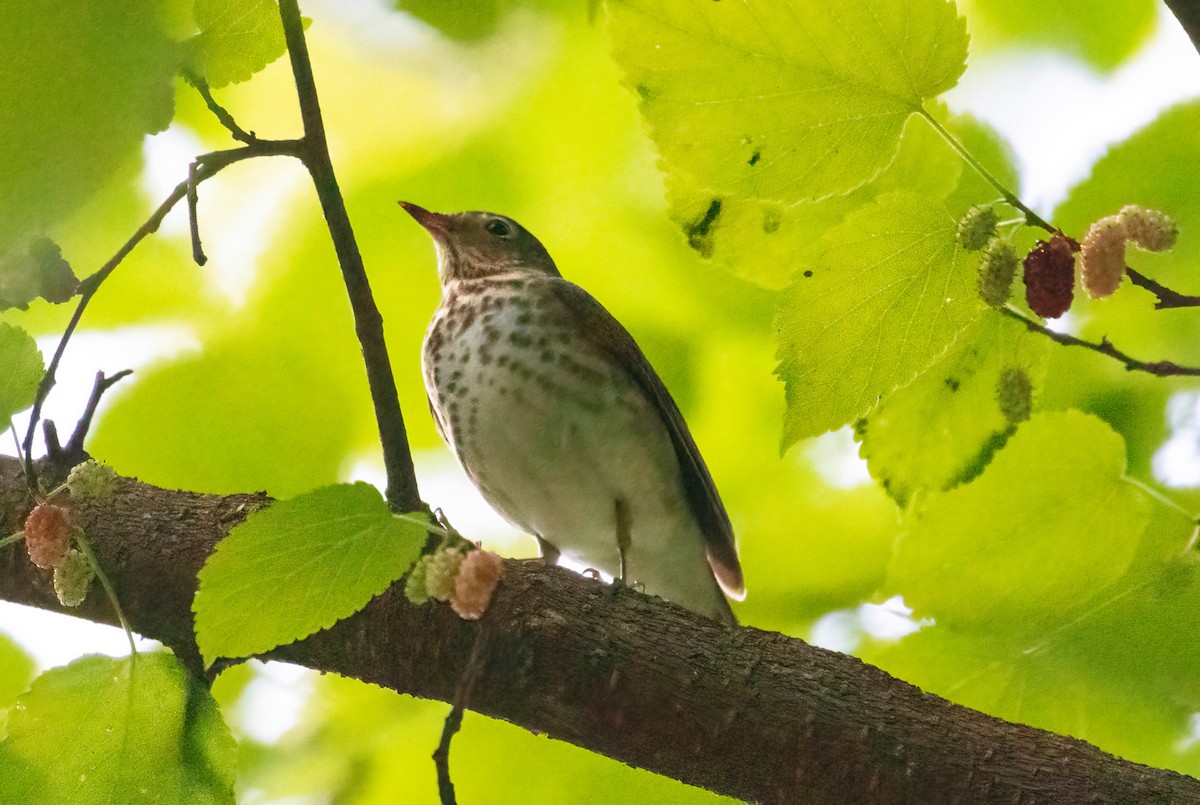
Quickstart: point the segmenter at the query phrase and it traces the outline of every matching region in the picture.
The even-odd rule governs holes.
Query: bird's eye
[[[504,221],[500,219],[493,219],[487,223],[486,228],[489,233],[501,238],[508,238],[512,236],[512,231],[509,225]]]

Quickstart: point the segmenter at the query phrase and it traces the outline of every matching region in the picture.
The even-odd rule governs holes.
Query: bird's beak
[[[429,211],[415,204],[405,201],[399,201],[399,203],[419,224],[436,237],[445,235],[449,232],[452,216]]]

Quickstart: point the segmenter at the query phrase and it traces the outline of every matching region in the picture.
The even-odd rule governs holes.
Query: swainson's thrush
[[[725,597],[743,598],[743,580],[729,519],[704,462],[674,401],[628,332],[586,291],[562,278],[551,256],[536,238],[510,218],[483,212],[441,214],[402,201],[401,204],[435,239],[443,297],[424,339],[423,358],[424,381],[437,428],[485,499],[510,522],[536,537],[547,561],[556,561],[560,553],[710,617],[735,621]]]

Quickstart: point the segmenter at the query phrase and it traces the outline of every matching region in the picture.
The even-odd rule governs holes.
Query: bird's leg
[[[540,560],[547,566],[552,566],[557,564],[561,553],[556,547],[539,536],[534,535],[537,541],[541,552]]]
[[[632,517],[628,502],[622,498],[618,498],[615,502],[615,507],[617,539],[617,545],[619,553],[619,574],[616,580],[622,584],[628,583],[627,564],[627,556],[632,540]]]

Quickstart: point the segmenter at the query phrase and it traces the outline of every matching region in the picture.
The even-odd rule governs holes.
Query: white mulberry
[[[1126,272],[1125,253],[1126,228],[1121,216],[1108,216],[1092,223],[1082,245],[1082,265],[1081,276],[1084,287],[1093,298],[1104,298],[1115,292]]]

